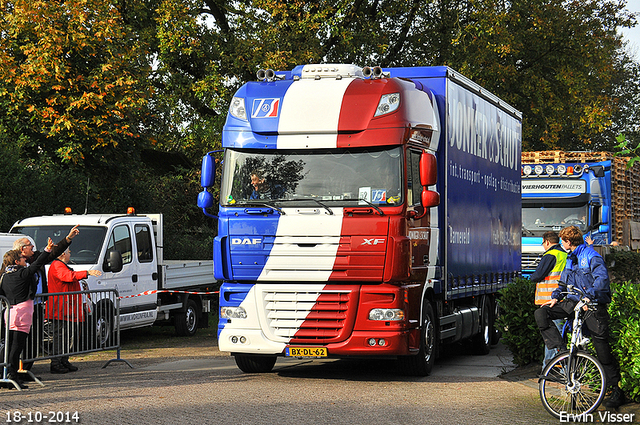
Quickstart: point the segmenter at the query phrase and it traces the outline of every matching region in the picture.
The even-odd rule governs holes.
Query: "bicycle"
[[[579,420],[597,409],[603,400],[607,386],[604,368],[596,357],[585,351],[590,340],[583,335],[582,327],[585,316],[588,310],[593,310],[594,303],[586,303],[581,299],[574,307],[574,316],[569,350],[562,352],[548,362],[539,379],[539,391],[541,400],[546,410],[557,419],[563,417],[568,419]],[[566,294],[574,294],[584,298],[585,294],[578,288],[568,284]],[[587,311],[582,308],[586,306]]]

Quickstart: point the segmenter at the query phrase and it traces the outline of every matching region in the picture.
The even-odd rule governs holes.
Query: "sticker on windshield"
[[[387,202],[386,191],[387,190],[381,189],[373,189],[371,193],[371,202],[374,203],[385,203]]]
[[[359,205],[365,205],[370,202],[371,202],[371,187],[360,187],[358,190]]]

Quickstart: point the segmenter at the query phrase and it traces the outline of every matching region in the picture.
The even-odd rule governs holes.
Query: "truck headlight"
[[[220,314],[221,318],[230,319],[242,319],[247,318],[246,310],[242,307],[221,307]]]
[[[231,115],[239,119],[247,120],[247,118],[245,106],[245,102],[244,98],[238,97],[233,97],[230,105],[229,112]]]
[[[372,309],[369,313],[369,320],[382,321],[400,321],[404,320],[405,315],[403,309],[391,309],[378,308]]]
[[[382,96],[379,102],[378,106],[374,115],[375,117],[390,113],[398,109],[400,101],[400,93],[393,93],[391,94],[386,94]]]

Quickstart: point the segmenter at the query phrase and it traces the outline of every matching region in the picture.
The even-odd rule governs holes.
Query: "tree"
[[[611,149],[615,133],[628,128],[637,108],[632,100],[638,84],[638,76],[617,32],[618,27],[635,25],[635,21],[622,2],[615,0],[564,1],[560,0],[517,0],[508,2],[496,0],[437,0],[426,3],[418,0],[383,0],[293,1],[259,0],[239,2],[220,0],[164,0],[160,6],[161,74],[168,90],[179,94],[172,106],[186,105],[185,114],[176,116],[183,121],[191,113],[200,118],[190,123],[210,122],[209,140],[219,140],[220,119],[207,120],[224,114],[232,93],[244,82],[253,78],[258,68],[291,69],[300,63],[335,62],[390,66],[448,65],[483,85],[521,110],[524,117],[524,148],[529,150],[552,149]]]
[[[629,58],[623,51],[623,43],[616,29],[621,26],[632,26],[634,22],[623,2],[592,0],[587,1],[537,0],[522,0],[510,2],[491,0],[474,0],[471,14],[456,42],[458,46],[453,62],[464,73],[511,103],[523,112],[523,150],[595,150],[610,149],[613,145],[613,137],[608,130],[614,127],[614,117],[621,125],[620,100],[637,89],[622,83],[622,79],[633,76],[628,67]]]
[[[41,155],[69,164],[110,165],[123,161],[133,153],[139,145],[145,143],[144,115],[151,91],[147,82],[150,70],[149,50],[137,34],[131,32],[125,24],[117,2],[99,0],[68,0],[64,2],[54,2],[43,0],[27,1],[21,0],[9,1],[1,0],[3,13],[0,24],[0,123],[19,140],[24,154],[33,159]]]

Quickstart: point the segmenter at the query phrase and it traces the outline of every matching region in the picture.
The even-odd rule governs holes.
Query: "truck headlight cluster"
[[[391,309],[378,308],[372,309],[369,313],[369,320],[380,321],[400,321],[404,320],[405,315],[403,309]]]
[[[246,310],[242,307],[221,307],[220,312],[220,317],[227,319],[242,319],[247,318]]]
[[[400,93],[394,93],[390,94],[386,94],[382,96],[380,100],[374,116],[379,116],[390,113],[398,109],[400,101]]]
[[[245,106],[245,102],[244,98],[238,97],[233,97],[230,105],[229,112],[231,115],[239,119],[247,120],[247,118]]]

